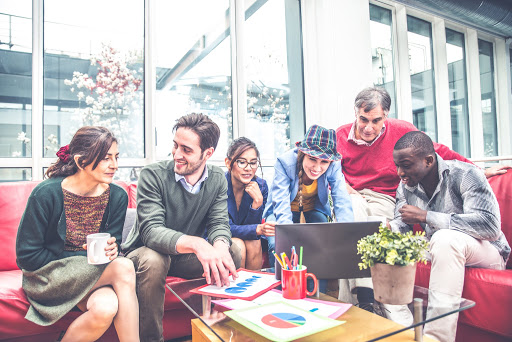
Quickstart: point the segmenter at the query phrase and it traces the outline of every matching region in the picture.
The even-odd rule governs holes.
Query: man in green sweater
[[[186,278],[196,278],[204,276],[209,284],[214,283],[218,286],[229,285],[229,273],[237,277],[236,269],[240,267],[241,257],[240,250],[236,245],[232,244],[227,205],[227,182],[223,171],[216,166],[206,165],[206,161],[212,156],[219,140],[220,128],[205,115],[193,113],[179,118],[173,129],[174,135],[173,161],[164,161],[149,165],[142,169],[138,183],[137,202],[137,218],[134,226],[122,247],[126,254],[134,263],[137,274],[137,293],[139,302],[140,332],[141,341],[163,341],[162,324],[164,309],[165,281],[167,275]]]

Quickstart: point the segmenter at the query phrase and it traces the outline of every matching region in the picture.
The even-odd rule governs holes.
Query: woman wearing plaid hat
[[[275,172],[272,186],[269,194],[268,205],[264,217],[274,215],[278,224],[326,222],[331,215],[331,209],[329,201],[329,189],[330,187],[334,214],[333,221],[342,222],[350,222],[354,221],[351,201],[346,189],[345,182],[340,163],[341,155],[337,152],[335,131],[314,124],[308,130],[303,141],[296,142],[296,148],[289,151],[279,157],[275,165]],[[274,249],[274,238],[267,238],[269,245],[269,252]],[[269,258],[272,265],[274,259],[270,252]]]

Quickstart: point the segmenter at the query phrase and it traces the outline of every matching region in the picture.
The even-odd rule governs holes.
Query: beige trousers
[[[451,229],[442,229],[434,233],[430,241],[430,258],[432,263],[429,289],[434,291],[429,292],[429,300],[427,310],[427,318],[447,312],[459,307],[464,284],[465,266],[472,267],[505,270],[505,263],[498,251],[489,241],[479,240],[459,231]],[[458,313],[450,315],[425,325],[425,334],[432,336],[442,342],[448,342],[455,341]]]
[[[367,221],[368,216],[383,216],[390,220],[394,218],[395,199],[388,195],[383,194],[367,189],[363,189],[357,194],[350,194],[355,221]],[[358,278],[354,279],[339,279],[339,300],[353,304],[357,303],[357,298],[355,292],[355,287],[362,287],[373,288],[373,286],[371,278]]]

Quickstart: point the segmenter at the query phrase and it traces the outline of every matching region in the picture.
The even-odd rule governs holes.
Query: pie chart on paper
[[[261,319],[262,322],[267,325],[274,328],[283,329],[293,328],[301,326],[306,323],[306,319],[302,316],[296,314],[290,313],[273,313],[263,316]]]

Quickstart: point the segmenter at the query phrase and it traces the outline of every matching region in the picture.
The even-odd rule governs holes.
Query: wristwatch
[[[231,246],[229,242],[226,238],[222,237],[220,237],[216,238],[213,242],[213,244],[218,241],[224,242],[228,247],[229,248]]]

